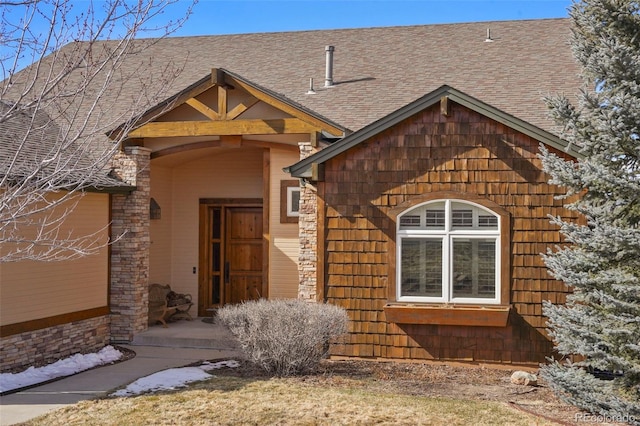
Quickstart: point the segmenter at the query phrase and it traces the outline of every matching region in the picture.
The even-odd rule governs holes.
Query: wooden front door
[[[237,303],[247,300],[255,300],[261,298],[263,265],[262,258],[262,208],[229,208],[226,214],[226,234],[225,291],[224,303]]]
[[[264,296],[264,277],[263,254],[264,249],[263,234],[263,209],[259,207],[245,206],[201,205],[200,219],[200,269],[198,315],[203,316],[211,315],[208,309],[220,307],[229,303],[238,303],[248,300],[254,300]]]

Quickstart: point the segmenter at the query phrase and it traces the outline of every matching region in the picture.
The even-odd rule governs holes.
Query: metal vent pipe
[[[333,87],[333,53],[335,49],[334,46],[325,46],[326,58],[326,70],[325,83],[324,87]]]

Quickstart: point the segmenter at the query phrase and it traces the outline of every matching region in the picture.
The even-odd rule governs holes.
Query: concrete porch
[[[183,348],[216,349],[230,351],[239,351],[239,346],[226,327],[208,318],[197,317],[193,321],[181,320],[168,323],[168,328],[163,328],[160,324],[151,326],[146,330],[134,336],[131,346],[149,346]]]

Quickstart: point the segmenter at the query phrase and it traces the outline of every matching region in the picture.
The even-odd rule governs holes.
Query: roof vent
[[[494,41],[491,36],[491,32],[490,28],[487,28],[486,37],[485,42],[492,42]]]
[[[334,46],[325,46],[326,58],[326,71],[325,82],[324,87],[328,88],[329,87],[333,87],[333,53],[335,49]]]
[[[314,82],[313,78],[310,78],[309,86],[309,90],[305,93],[308,94],[316,94],[315,90],[314,89]]]

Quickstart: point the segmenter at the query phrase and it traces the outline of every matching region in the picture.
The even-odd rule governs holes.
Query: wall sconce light
[[[161,208],[154,198],[150,198],[150,219],[154,220],[155,219],[160,219],[161,217]]]

